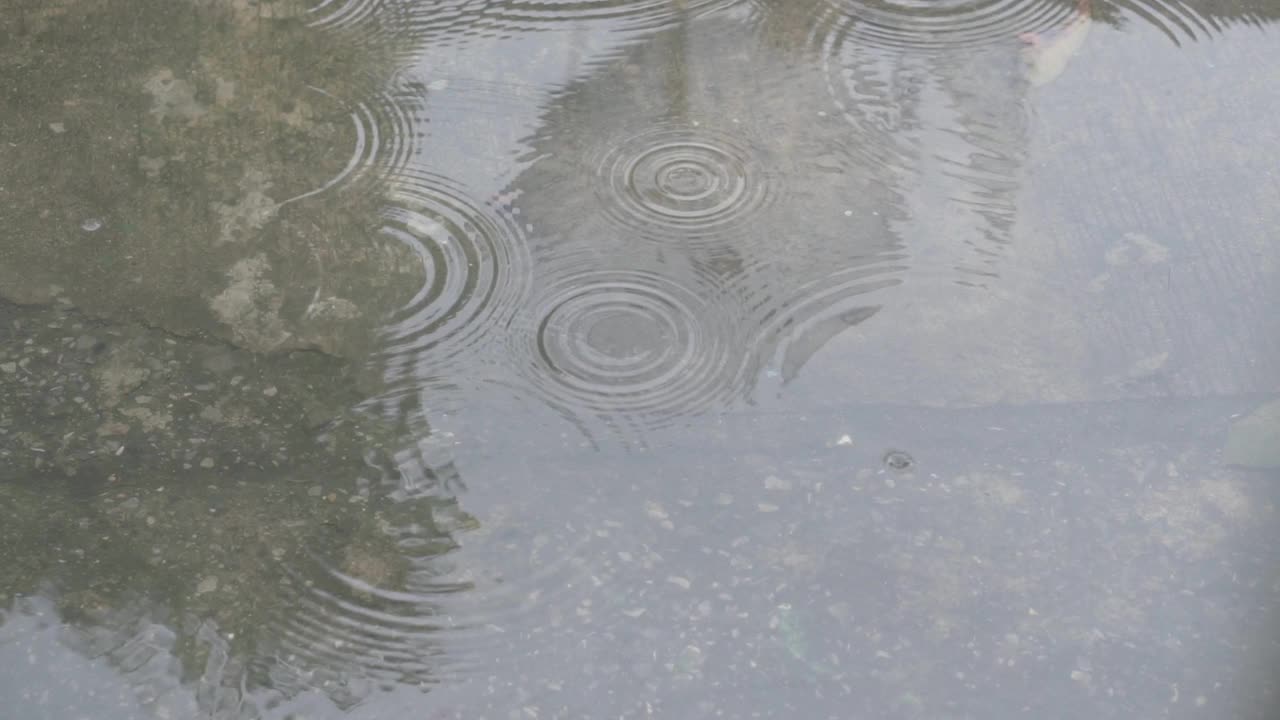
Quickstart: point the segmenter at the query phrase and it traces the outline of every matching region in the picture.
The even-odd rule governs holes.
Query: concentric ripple
[[[339,104],[349,113],[352,126],[352,146],[349,158],[340,172],[320,186],[280,202],[281,207],[302,200],[349,187],[363,180],[378,182],[406,165],[413,153],[420,120],[421,97],[407,90],[379,93],[365,100],[349,104],[322,88],[308,86],[316,94]]]
[[[1072,6],[1050,0],[827,0],[828,8],[819,23],[833,25],[865,47],[908,49],[916,51],[978,46],[1014,41],[1020,33],[1042,31],[1062,24],[1073,13]]]
[[[600,542],[598,532],[587,524],[543,529],[519,508],[498,509],[480,522],[461,511],[456,503],[418,498],[387,505],[377,501],[379,521],[378,537],[346,536],[326,547],[279,559],[282,601],[265,621],[262,665],[258,673],[275,692],[290,697],[310,688],[324,692],[340,706],[351,707],[376,689],[398,685],[425,688],[438,683],[489,671],[507,654],[508,632],[538,625],[550,609],[573,604],[571,599],[594,587],[589,579],[588,544]]]
[[[485,4],[483,0],[437,0],[427,3],[410,0],[321,0],[307,9],[305,17],[310,27],[345,33],[362,39],[362,44],[370,49],[390,51],[391,56],[404,60],[412,59],[427,43],[441,44],[457,40],[482,17]]]
[[[751,0],[633,0],[622,2],[615,0],[499,0],[490,3],[486,11],[487,24],[514,31],[537,29],[550,26],[568,26],[576,23],[591,22],[613,23],[618,30],[651,30],[737,6],[750,4]]]
[[[467,367],[459,360],[464,356],[475,361],[487,343],[501,335],[526,297],[530,262],[521,228],[507,209],[473,200],[465,190],[447,178],[422,171],[406,171],[390,181],[390,205],[385,209],[382,232],[405,243],[418,257],[424,270],[425,283],[392,323],[384,329],[384,356],[390,376],[411,376],[415,367],[429,367],[433,373],[446,373]]]
[[[906,214],[899,228],[915,238],[971,248],[962,273],[990,272],[1010,240],[1030,129],[1029,105],[1025,102],[1027,81],[1012,49],[1019,46],[975,48],[948,54],[910,52],[894,48],[869,48],[852,29],[832,24],[812,39],[823,60],[827,89],[838,111],[858,135],[853,150],[861,163],[883,178],[882,186],[898,189]],[[853,19],[844,18],[845,25],[857,25]]]
[[[758,302],[751,323],[753,330],[753,349],[787,382],[795,378],[804,364],[828,341],[845,330],[869,319],[877,313],[884,301],[878,292],[901,284],[908,268],[905,254],[895,249],[889,249],[858,259],[844,259],[838,268],[805,281],[787,293],[777,293]],[[772,285],[767,277],[755,281],[766,288]],[[767,268],[757,268],[757,274],[763,274]],[[776,283],[783,288],[789,287],[784,283]]]
[[[814,43],[821,59],[828,92],[837,110],[857,134],[850,148],[861,163],[875,171],[900,172],[910,163],[917,150],[912,134],[920,128],[921,120],[917,114],[919,110],[911,100],[921,92],[922,77],[926,72],[923,59],[908,55],[887,62],[883,51],[867,48],[840,25],[832,25],[814,39]],[[852,18],[842,18],[844,23],[853,23]]]
[[[344,706],[352,705],[380,686],[395,683],[423,685],[450,671],[436,636],[449,626],[428,598],[384,590],[316,561],[302,573],[299,568],[288,568],[280,591],[288,600],[289,613],[271,619],[268,631],[277,661],[266,669],[272,688],[288,696],[307,688],[327,689],[335,701]]]
[[[1196,41],[1220,34],[1233,25],[1264,26],[1269,21],[1255,10],[1241,8],[1242,12],[1237,16],[1216,17],[1179,0],[1117,0],[1114,6],[1137,16],[1144,22],[1156,28],[1177,45],[1181,44],[1180,38]]]
[[[649,237],[686,241],[723,236],[769,203],[777,193],[776,178],[739,137],[710,129],[665,125],[619,142],[602,155],[596,164],[599,180],[594,187],[607,217],[627,229]]]
[[[551,405],[574,417],[585,414],[651,427],[665,425],[675,418],[726,403],[744,390],[743,354],[734,337],[736,326],[715,295],[698,293],[671,278],[650,271],[593,269],[564,277],[546,287],[528,306],[532,316],[518,324],[516,355],[531,384]]]

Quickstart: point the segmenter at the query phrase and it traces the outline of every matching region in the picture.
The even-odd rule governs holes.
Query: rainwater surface
[[[3,718],[287,720],[549,718],[1268,718],[1280,708],[1280,513],[1280,48],[1272,0],[0,0],[0,705]]]

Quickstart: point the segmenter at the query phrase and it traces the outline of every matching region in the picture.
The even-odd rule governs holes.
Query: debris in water
[[[1048,33],[1024,33],[1019,37],[1025,45],[1023,55],[1027,68],[1028,79],[1034,87],[1046,85],[1061,75],[1069,61],[1083,45],[1092,24],[1091,0],[1079,0],[1075,10],[1065,25]]]
[[[885,455],[883,459],[884,464],[891,469],[899,471],[904,471],[910,469],[914,464],[914,460],[908,453],[898,450],[890,450]]]

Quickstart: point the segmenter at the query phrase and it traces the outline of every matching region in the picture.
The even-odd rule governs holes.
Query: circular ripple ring
[[[588,270],[551,284],[531,304],[537,319],[531,323],[516,352],[526,357],[532,383],[553,405],[575,412],[583,410],[605,415],[618,414],[638,415],[660,424],[682,414],[694,413],[731,397],[743,378],[733,355],[733,325],[720,315],[714,302],[659,274],[627,270]]]
[[[773,198],[773,178],[742,140],[730,134],[694,127],[662,126],[621,141],[602,156],[596,168],[600,181],[595,185],[606,216],[625,230],[637,232],[646,237],[691,240],[721,235],[749,218]]]

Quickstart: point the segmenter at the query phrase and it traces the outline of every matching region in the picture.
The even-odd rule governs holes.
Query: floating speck
[[[103,225],[102,221],[97,218],[86,218],[81,224],[81,229],[87,232],[94,232],[100,229]]]

